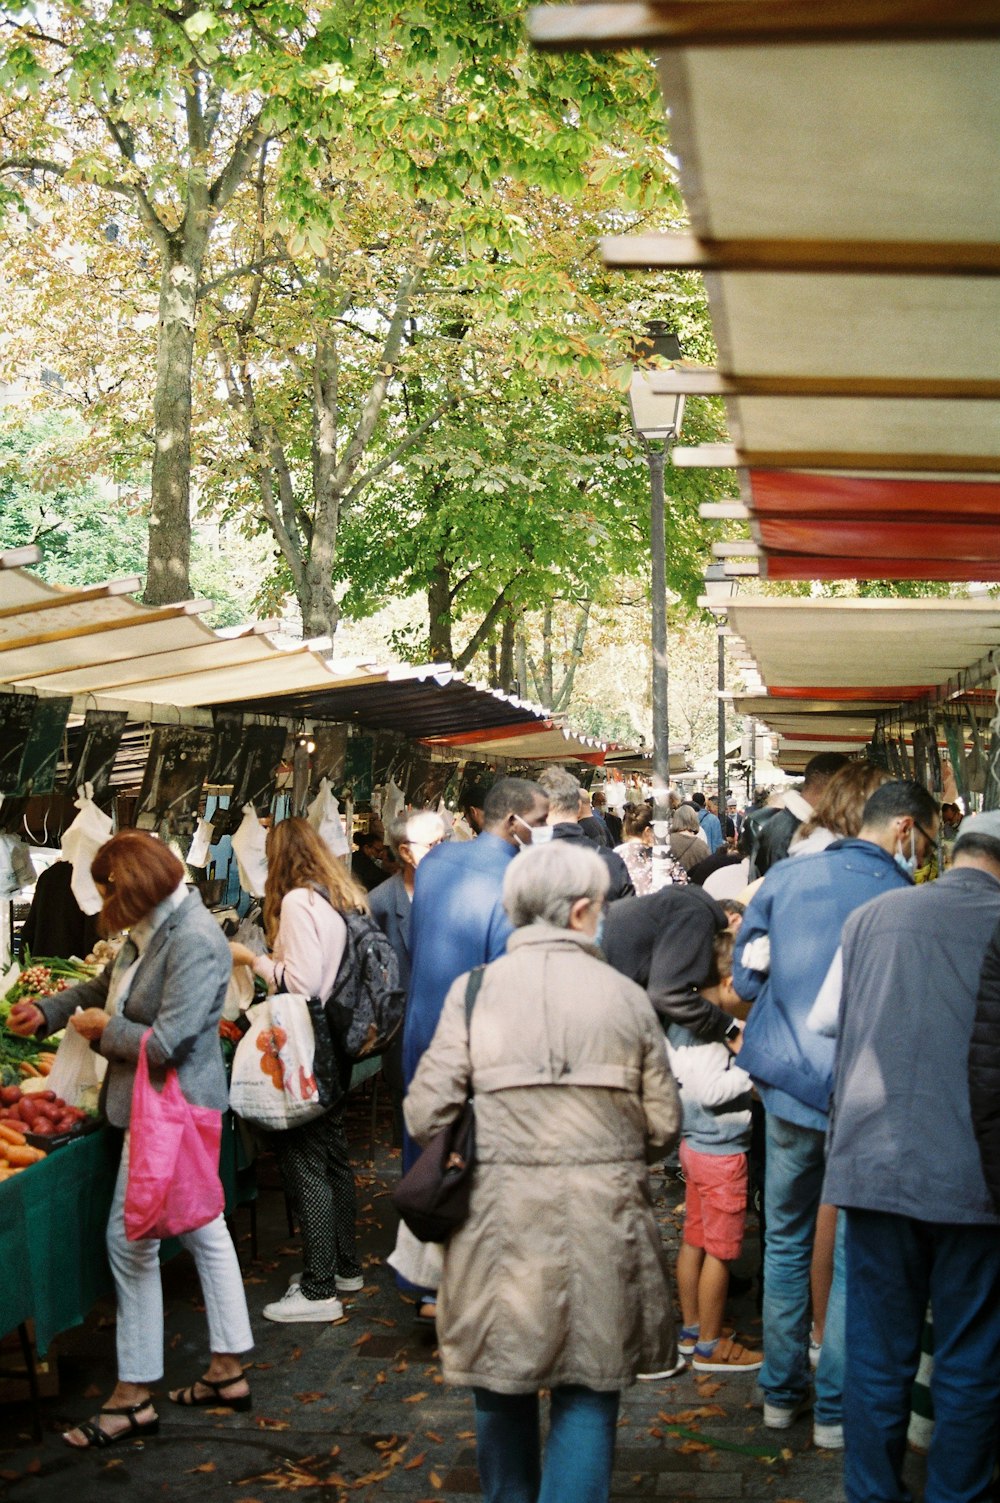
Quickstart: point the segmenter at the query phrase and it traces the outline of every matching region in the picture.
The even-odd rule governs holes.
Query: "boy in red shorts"
[[[666,1034],[671,1066],[680,1088],[683,1114],[680,1160],[686,1181],[685,1230],[677,1264],[677,1278],[683,1324],[677,1346],[699,1372],[754,1372],[762,1366],[763,1353],[747,1349],[722,1330],[731,1264],[741,1252],[746,1218],[751,1081],[726,1043],[701,1041],[688,1030],[673,1023]],[[739,1003],[731,984],[733,937],[726,931],[716,937],[712,972],[701,989],[702,995],[728,1011]]]

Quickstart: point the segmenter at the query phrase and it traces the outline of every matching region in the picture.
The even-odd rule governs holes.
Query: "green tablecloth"
[[[54,1151],[29,1169],[0,1184],[0,1336],[16,1328],[23,1320],[34,1320],[38,1355],[43,1356],[55,1334],[83,1322],[98,1298],[114,1289],[105,1251],[105,1231],[120,1159],[121,1134],[104,1128]],[[231,1112],[224,1115],[219,1171],[226,1197],[226,1215],[257,1193]],[[161,1243],[161,1260],[173,1256],[181,1246],[175,1238]]]
[[[24,1321],[34,1319],[37,1351],[42,1357],[56,1333],[82,1323],[99,1297],[113,1287],[104,1248],[104,1236],[116,1178],[121,1144],[119,1134],[101,1130],[57,1150],[22,1173],[0,1184],[0,1334],[6,1334]]]

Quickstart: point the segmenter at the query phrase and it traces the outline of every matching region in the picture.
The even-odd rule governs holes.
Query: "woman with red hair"
[[[107,1232],[107,1247],[118,1299],[117,1329],[118,1383],[99,1414],[64,1434],[65,1443],[76,1449],[100,1448],[156,1432],[159,1425],[151,1388],[163,1375],[163,1308],[157,1239],[127,1240],[124,1222],[132,1090],[142,1038],[154,1083],[170,1066],[176,1070],[181,1091],[190,1104],[224,1111],[229,1098],[217,1028],[231,971],[229,949],[214,919],[205,911],[198,893],[185,887],[183,864],[158,839],[144,832],[126,829],[110,839],[98,851],[90,870],[103,901],[99,925],[105,934],[129,930],[121,951],[99,976],[36,1004],[21,1001],[12,1009],[8,1025],[15,1034],[44,1036],[70,1025],[108,1061],[101,1103],[110,1125],[125,1130],[122,1157]],[[222,1214],[212,1222],[180,1238],[196,1262],[208,1319],[211,1358],[205,1373],[189,1386],[169,1394],[176,1404],[250,1409],[252,1401],[239,1356],[253,1345],[239,1263]]]

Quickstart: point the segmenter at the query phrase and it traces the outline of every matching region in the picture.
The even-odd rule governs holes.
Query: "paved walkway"
[[[58,1430],[95,1411],[114,1379],[114,1306],[99,1306],[85,1326],[59,1339],[61,1395],[45,1402],[46,1440],[32,1444],[26,1405],[7,1405],[0,1417],[0,1494],[20,1503],[105,1503],[115,1497],[263,1503],[281,1493],[321,1488],[318,1497],[339,1502],[475,1498],[478,1492],[470,1394],[443,1385],[431,1332],[413,1322],[412,1307],[401,1302],[384,1259],[393,1242],[395,1221],[387,1194],[399,1162],[387,1145],[388,1115],[382,1116],[375,1168],[363,1167],[359,1177],[359,1209],[367,1283],[338,1324],[279,1326],[260,1318],[261,1306],[281,1293],[299,1264],[295,1239],[289,1239],[282,1197],[272,1174],[259,1202],[259,1258],[251,1260],[247,1210],[238,1213],[237,1230],[258,1344],[251,1373],[255,1408],[248,1414],[206,1410],[184,1412],[161,1400],[159,1436],[82,1456],[60,1442]],[[624,1397],[613,1499],[773,1500],[777,1503],[842,1503],[839,1457],[812,1449],[810,1422],[802,1418],[786,1435],[763,1431],[751,1377],[698,1381],[689,1373],[672,1382],[635,1385]],[[167,1374],[163,1389],[189,1382],[203,1369],[205,1329],[193,1267],[183,1254],[165,1267]],[[682,1188],[661,1171],[654,1181],[665,1236],[676,1247]],[[360,1100],[351,1112],[350,1132],[361,1162],[367,1151],[367,1106]],[[735,1305],[740,1331],[759,1332],[751,1299]]]

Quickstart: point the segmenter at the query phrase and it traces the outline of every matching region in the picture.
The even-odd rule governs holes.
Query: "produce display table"
[[[83,1322],[98,1298],[113,1288],[104,1249],[104,1235],[116,1179],[120,1150],[120,1135],[104,1130],[90,1134],[49,1154],[45,1159],[0,1184],[0,1266],[5,1272],[0,1284],[0,1336],[33,1319],[37,1352],[43,1356],[55,1334]]]

